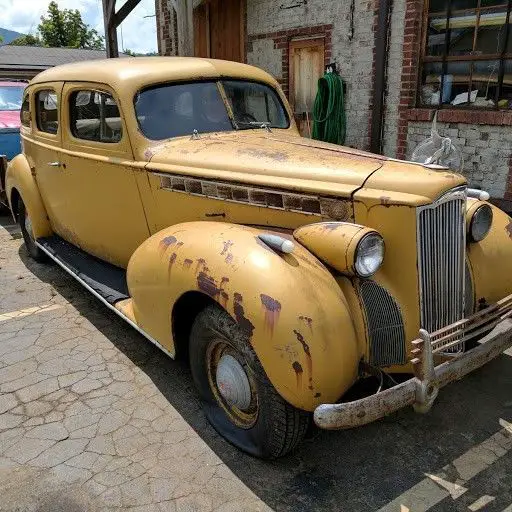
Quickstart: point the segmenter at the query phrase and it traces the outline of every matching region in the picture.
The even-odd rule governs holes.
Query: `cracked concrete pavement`
[[[17,229],[0,230],[0,496],[0,510],[47,511],[101,510],[174,511],[185,510],[210,511],[267,510],[266,506],[245,484],[241,482],[173,407],[147,375],[125,352],[131,350],[141,360],[161,357],[158,352],[108,311],[104,311],[57,267],[26,262],[28,269],[17,253],[21,243]],[[52,284],[52,280],[71,289],[73,295],[62,296]],[[87,318],[81,316],[80,309],[90,304],[92,309]]]
[[[42,265],[29,261],[18,230],[7,216],[0,220],[0,511],[74,512],[103,510],[178,511],[337,510],[360,511],[469,511],[512,512],[512,353],[506,354],[462,381],[444,389],[431,413],[422,417],[408,409],[367,427],[343,432],[314,431],[295,454],[272,463],[260,461],[239,452],[215,433],[200,410],[186,362],[171,360],[105,307],[54,264]]]

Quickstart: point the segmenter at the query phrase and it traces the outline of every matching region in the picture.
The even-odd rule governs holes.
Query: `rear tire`
[[[252,455],[266,459],[278,458],[292,451],[304,438],[310,422],[310,414],[294,407],[285,401],[277,392],[270,382],[250,344],[249,335],[230,317],[228,313],[215,304],[203,310],[195,319],[190,335],[190,362],[192,375],[208,420],[219,433],[235,446]]]
[[[40,263],[47,261],[47,258],[45,254],[36,244],[31,221],[25,206],[21,198],[20,197],[18,208],[18,220],[27,250],[31,258]]]

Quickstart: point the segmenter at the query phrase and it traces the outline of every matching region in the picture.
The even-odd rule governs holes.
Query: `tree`
[[[80,12],[76,9],[66,9],[60,10],[56,1],[51,1],[48,7],[48,12],[46,16],[41,16],[41,22],[38,26],[38,30],[40,34],[43,45],[50,47],[62,47],[92,49],[104,49],[104,39],[95,29],[91,29],[82,19]]]
[[[36,35],[26,34],[28,35],[23,35],[13,40],[9,43],[10,45],[19,46],[42,46],[42,42],[38,36]]]

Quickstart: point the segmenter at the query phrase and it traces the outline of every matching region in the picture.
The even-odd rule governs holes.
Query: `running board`
[[[59,237],[55,235],[51,237],[38,238],[35,243],[43,252],[105,305],[167,355],[174,359],[174,355],[142,329],[131,319],[114,306],[117,302],[129,299],[124,270],[102,261],[90,255]],[[86,274],[86,269],[90,270],[92,275]],[[98,279],[102,276],[102,280]]]

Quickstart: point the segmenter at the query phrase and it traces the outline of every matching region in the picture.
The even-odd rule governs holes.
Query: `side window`
[[[28,92],[24,97],[22,105],[20,114],[21,122],[23,126],[30,127],[31,123],[30,102],[30,95]]]
[[[115,143],[120,141],[122,137],[122,126],[120,114],[118,107],[113,97],[109,94],[104,92],[91,90],[80,90],[73,92],[70,96],[70,111],[71,131],[74,137],[81,139],[106,143]]]
[[[58,100],[55,91],[51,90],[43,90],[36,93],[36,114],[37,126],[39,130],[47,133],[56,134],[58,130]]]

